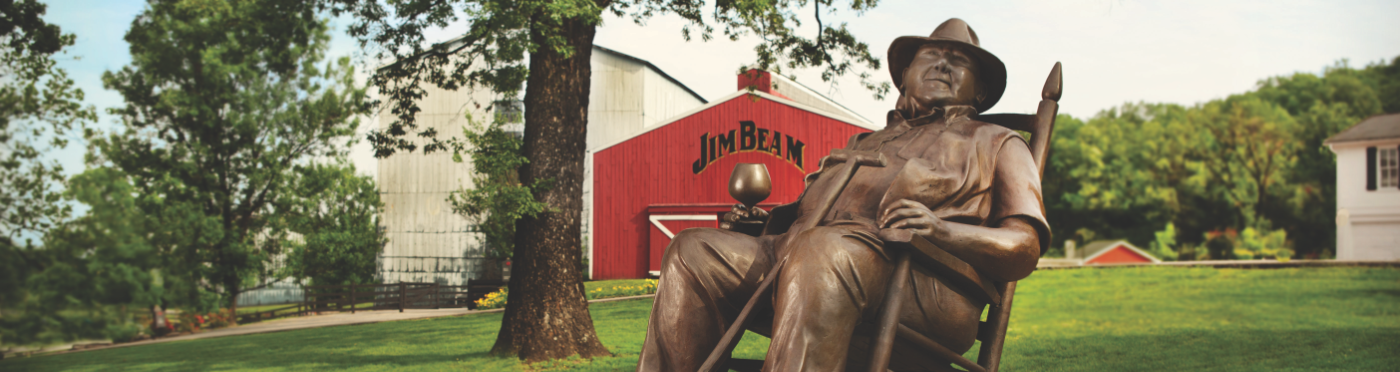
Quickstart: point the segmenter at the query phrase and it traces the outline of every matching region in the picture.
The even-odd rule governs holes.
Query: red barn
[[[639,278],[657,274],[664,249],[676,232],[691,227],[718,227],[718,219],[736,202],[728,195],[727,183],[735,163],[764,163],[773,179],[773,193],[761,206],[766,208],[794,201],[803,190],[803,176],[817,170],[818,161],[833,149],[844,147],[852,135],[869,131],[867,122],[845,108],[789,80],[763,73],[740,74],[738,91],[615,143],[595,148],[592,152],[593,169],[590,262],[592,279]],[[757,89],[751,93],[744,89],[751,85]]]
[[[1147,263],[1161,263],[1159,259],[1123,240],[1112,241],[1100,240],[1085,245],[1082,249],[1084,258],[1083,265],[1106,264]]]

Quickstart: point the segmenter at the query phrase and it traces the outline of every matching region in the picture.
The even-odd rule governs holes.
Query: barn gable
[[[1083,264],[1087,265],[1100,264],[1145,263],[1161,263],[1159,259],[1148,253],[1134,246],[1125,240],[1100,240],[1088,244],[1083,247]]]
[[[816,170],[817,161],[833,149],[843,147],[850,136],[871,130],[847,115],[826,111],[761,91],[750,92],[741,90],[622,139],[592,149],[594,207],[591,216],[590,270],[594,279],[633,278],[645,276],[658,268],[660,256],[671,237],[682,229],[694,227],[716,227],[720,216],[734,204],[726,188],[730,172],[736,163],[765,163],[774,183],[773,193],[761,206],[769,208],[778,204],[795,201],[803,189],[802,177]]]

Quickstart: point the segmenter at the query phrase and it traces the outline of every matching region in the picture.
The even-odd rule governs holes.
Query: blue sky
[[[963,18],[978,32],[984,47],[1005,61],[1009,71],[1007,92],[995,112],[1031,112],[1037,104],[1040,86],[1054,61],[1064,62],[1065,89],[1061,112],[1083,118],[1126,102],[1146,101],[1194,104],[1250,90],[1261,78],[1297,72],[1317,72],[1343,58],[1356,67],[1400,56],[1400,1],[1235,1],[1201,0],[1165,1],[1088,0],[1034,1],[1029,0],[977,1],[884,0],[878,8],[858,17],[848,12],[824,15],[824,22],[848,22],[852,32],[882,57],[893,38],[906,35],[926,35],[949,16]],[[754,59],[753,39],[684,42],[680,35],[681,21],[674,17],[653,17],[644,27],[610,16],[600,28],[595,43],[648,60],[707,98],[718,98],[735,90],[734,72]],[[132,19],[144,9],[144,1],[122,0],[51,0],[46,19],[77,35],[77,43],[62,55],[60,64],[86,93],[88,103],[102,109],[121,105],[118,94],[102,89],[100,77],[104,71],[119,69],[131,60],[123,37]],[[876,101],[849,78],[835,86],[821,82],[814,71],[797,71],[798,81],[830,96],[875,122],[892,106],[892,100]],[[342,32],[349,20],[332,20],[337,27],[330,56],[349,55],[357,50],[356,42]],[[81,170],[82,145],[54,154],[72,172]],[[373,159],[362,144],[354,156],[360,170],[373,173]],[[104,112],[97,128],[117,129],[114,119]],[[449,39],[458,28],[432,31],[433,40]],[[882,70],[872,74],[887,82],[889,74]]]

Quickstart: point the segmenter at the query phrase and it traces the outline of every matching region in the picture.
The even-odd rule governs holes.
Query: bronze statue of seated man
[[[995,281],[1014,281],[1030,275],[1050,238],[1044,215],[1038,170],[1025,140],[1011,129],[975,120],[975,115],[995,105],[1005,89],[1006,68],[998,58],[981,48],[976,34],[960,19],[949,19],[927,37],[900,37],[889,48],[890,72],[901,95],[884,129],[852,137],[845,149],[882,154],[888,161],[884,167],[860,167],[823,216],[812,197],[840,187],[840,182],[824,182],[818,174],[840,171],[851,164],[824,161],[820,170],[806,178],[806,190],[796,203],[775,207],[771,213],[739,206],[725,216],[720,229],[690,228],[677,234],[664,255],[660,282],[638,367],[638,371],[696,371],[772,267],[787,258],[774,283],[771,311],[757,331],[773,338],[764,365],[764,371],[828,371],[863,368],[867,345],[855,329],[876,319],[894,263],[879,235],[903,228],[923,237]],[[973,345],[984,303],[952,287],[936,275],[913,272],[900,322],[961,354]],[[904,353],[896,346],[890,369],[931,368],[919,353]],[[759,237],[730,230],[738,221],[768,221]],[[816,228],[789,231],[789,226],[812,226]]]

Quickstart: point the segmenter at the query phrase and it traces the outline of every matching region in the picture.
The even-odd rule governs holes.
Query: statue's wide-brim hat
[[[1007,74],[1005,65],[999,58],[982,48],[975,32],[962,19],[952,18],[939,25],[929,37],[907,36],[897,38],[890,46],[887,57],[891,75],[897,89],[902,91],[903,75],[910,63],[915,52],[923,45],[932,44],[954,46],[973,57],[978,65],[977,79],[981,82],[986,99],[973,106],[980,112],[985,112],[996,104],[1004,93]]]

